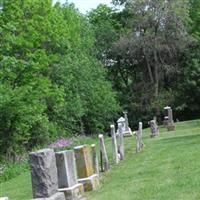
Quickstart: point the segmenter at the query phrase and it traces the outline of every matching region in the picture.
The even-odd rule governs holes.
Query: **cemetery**
[[[199,160],[200,142],[200,0],[86,0],[0,0],[0,200],[200,200],[200,164]]]
[[[187,199],[189,194],[181,190],[177,184],[181,184],[187,180],[191,182],[195,177],[187,177],[186,170],[190,165],[189,160],[184,159],[185,151],[190,159],[194,159],[196,153],[189,151],[186,150],[192,148],[188,146],[191,142],[198,150],[198,145],[200,129],[200,121],[195,121],[173,124],[176,129],[170,129],[165,124],[166,117],[164,117],[163,124],[159,127],[155,119],[150,121],[148,129],[143,129],[143,122],[138,122],[138,129],[129,137],[123,132],[123,128],[127,122],[128,117],[122,122],[116,121],[117,129],[114,124],[110,125],[111,138],[101,134],[95,140],[96,144],[85,144],[75,147],[71,150],[55,151],[51,148],[38,150],[29,154],[30,171],[26,172],[26,176],[30,174],[32,184],[27,182],[27,186],[23,185],[30,193],[32,190],[32,197],[28,193],[29,199],[40,200],[69,200],[104,199],[121,199],[125,197],[132,200],[132,195],[136,198],[142,199],[143,194],[136,195],[141,189],[141,193],[150,191],[150,184],[156,184],[159,189],[169,188],[165,178],[172,181],[171,183],[173,187],[178,187],[181,192],[186,196],[182,199]],[[168,168],[172,167],[174,173],[178,173],[178,166],[179,166],[181,178],[179,174],[175,174],[171,177],[166,177]],[[110,176],[119,181],[115,188],[111,189],[113,182],[108,180]],[[178,149],[177,155],[172,156],[175,146],[173,145],[181,145]],[[167,194],[163,194],[168,195],[165,199],[175,198],[175,193]],[[124,178],[131,180],[132,184],[129,189],[126,182]],[[153,160],[159,155],[160,161],[165,164],[159,165],[159,160]],[[144,188],[140,188],[143,181],[148,183]],[[186,133],[192,127],[196,133]],[[20,188],[16,189],[23,193],[22,185],[19,183]],[[160,199],[162,194],[155,194],[155,198]],[[125,193],[130,191],[137,193],[130,195]],[[1,200],[9,200],[9,197],[1,197]],[[145,194],[145,198],[150,197],[150,194]],[[171,126],[173,122],[169,121],[168,124]],[[194,166],[196,171],[199,165]],[[26,197],[20,197],[21,199],[26,200]],[[150,168],[157,165],[159,166],[152,169]],[[181,169],[182,163],[185,167]],[[124,180],[123,185],[119,183]],[[171,118],[173,118],[171,111],[170,113]],[[175,165],[170,165],[175,161]],[[129,170],[134,171],[129,174]],[[197,181],[200,176],[196,176]],[[159,185],[163,180],[163,185]],[[159,148],[158,152],[155,150]],[[155,182],[157,179],[158,183]]]

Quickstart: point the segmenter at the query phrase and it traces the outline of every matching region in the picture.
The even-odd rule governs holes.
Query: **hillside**
[[[110,172],[104,174],[101,183],[101,188],[97,191],[88,194],[88,199],[91,200],[142,200],[158,200],[162,199],[167,200],[189,200],[200,199],[199,186],[200,188],[200,163],[198,160],[200,148],[200,120],[184,122],[176,124],[177,128],[176,132],[166,132],[166,129],[161,128],[159,137],[153,139],[149,137],[149,129],[144,129],[144,139],[145,147],[140,154],[135,154],[135,138],[126,138],[125,142],[126,152],[126,159],[117,166],[113,166]],[[31,182],[29,172],[25,172],[25,173],[7,182],[1,184],[0,196],[9,196],[11,200],[26,200],[31,199]],[[108,151],[111,155],[111,147],[110,138],[106,138],[106,142]]]

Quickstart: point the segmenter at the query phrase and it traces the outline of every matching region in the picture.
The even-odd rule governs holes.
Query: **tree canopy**
[[[60,137],[65,137],[74,134],[94,134],[103,131],[108,122],[112,120],[119,108],[115,98],[115,94],[112,90],[111,85],[106,79],[106,70],[102,65],[92,54],[92,50],[94,39],[90,25],[86,18],[79,13],[72,5],[67,3],[63,5],[58,4],[52,5],[52,0],[28,0],[24,1],[20,0],[6,0],[0,13],[0,43],[1,45],[0,52],[0,137],[1,153],[6,154],[8,159],[14,159],[16,154],[32,148],[36,145],[42,145],[55,138]]]
[[[172,107],[178,120],[198,118],[200,114],[200,107],[199,103],[200,95],[200,4],[199,0],[113,0],[113,8],[101,4],[86,15],[80,14],[73,4],[67,3],[63,4],[57,3],[53,5],[52,0],[0,0],[0,11],[0,153],[9,160],[15,160],[16,155],[33,148],[38,145],[47,145],[50,141],[60,137],[68,137],[79,134],[91,135],[106,131],[109,124],[116,120],[116,116],[123,110],[128,110],[130,124],[133,128],[142,120],[146,126],[149,120],[155,115],[161,123],[163,116],[163,107],[168,105]],[[123,7],[118,9],[119,4]]]

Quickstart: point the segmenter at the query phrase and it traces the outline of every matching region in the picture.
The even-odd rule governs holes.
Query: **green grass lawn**
[[[149,129],[146,129],[143,134],[144,138],[145,147],[141,153],[135,155],[135,137],[125,139],[126,156],[125,160],[116,166],[112,166],[110,172],[104,174],[101,183],[101,188],[97,191],[88,193],[87,195],[89,200],[200,200],[200,163],[199,159],[200,149],[200,120],[192,121],[179,123],[178,122],[176,132],[167,132],[166,129],[161,129],[159,137],[153,139],[149,137],[150,133]],[[0,196],[9,196],[11,200],[26,200],[31,199],[31,182],[29,172],[25,172],[25,173],[5,183],[1,183]],[[106,144],[111,161],[111,151],[110,138],[106,138]]]

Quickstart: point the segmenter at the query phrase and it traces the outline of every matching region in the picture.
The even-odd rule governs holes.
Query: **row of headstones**
[[[119,123],[118,123],[118,129],[116,133],[115,130],[115,126],[113,125],[110,126],[111,130],[112,144],[112,152],[113,164],[118,164],[122,159],[123,161],[125,157],[124,138],[125,137],[129,136],[125,132],[124,133],[123,124]],[[100,145],[101,164],[101,170],[104,171],[108,171],[110,168],[108,157],[104,141],[104,137],[103,135],[99,135]],[[139,122],[139,127],[135,134],[136,140],[136,153],[139,153],[142,149],[144,146],[144,144],[142,138],[142,132],[143,126],[142,122]],[[129,134],[131,137],[133,134]]]
[[[55,153],[53,149],[45,149],[35,152],[30,153],[30,163],[32,182],[32,188],[33,196],[34,200],[72,200],[83,199],[85,191],[89,191],[97,189],[99,186],[99,172],[97,164],[96,146],[83,145],[83,146],[74,147],[74,151],[70,150],[58,152]]]
[[[164,118],[163,124],[165,128],[166,127],[168,131],[175,131],[175,124],[173,118],[173,112],[171,107],[168,106],[164,108],[167,114]],[[159,126],[158,128],[156,117],[154,117],[154,119],[149,122],[149,123],[151,130],[151,137],[155,137],[159,135]]]
[[[45,149],[35,152],[30,153],[30,164],[32,184],[32,188],[33,196],[34,200],[74,200],[83,199],[85,191],[89,191],[97,189],[99,186],[99,165],[98,158],[96,150],[96,146],[94,144],[90,146],[86,145],[75,147],[73,151],[63,151],[55,153],[53,149]],[[115,133],[115,126],[111,125],[112,142],[113,150],[113,160],[114,164],[120,163],[118,162],[124,159],[124,141],[123,137],[126,136],[132,135],[132,132],[129,127],[127,114],[128,113],[124,112],[124,119],[122,116],[118,121],[118,129]],[[101,171],[108,171],[110,168],[109,162],[103,135],[99,135],[101,166]],[[0,200],[8,200],[8,197],[2,197]]]
[[[73,200],[82,199],[84,196],[84,191],[89,191],[97,189],[99,185],[99,164],[95,145],[94,144],[90,146],[86,145],[75,147],[73,151],[65,151],[54,153],[53,149],[46,149],[31,153],[30,156],[30,162],[32,181],[33,198],[39,200]],[[117,121],[118,125],[117,133],[115,130],[115,126],[111,124],[112,148],[113,163],[117,164],[125,158],[124,145],[124,137],[133,135],[131,130],[129,127],[127,113],[124,111],[124,118],[122,117]],[[100,148],[101,170],[107,172],[110,168],[107,152],[104,140],[104,136],[100,133],[99,138]],[[140,152],[144,146],[142,138],[142,133],[143,125],[140,121],[138,131],[135,132],[136,142],[136,153]],[[155,118],[150,121],[151,137],[156,137],[159,133],[159,129]],[[168,126],[174,126],[172,110],[168,110],[169,117]],[[8,200],[8,198],[0,198],[0,200]]]
[[[87,145],[79,146],[74,148],[74,151],[67,151],[55,152],[51,149],[46,149],[31,153],[30,156],[30,166],[31,170],[32,184],[33,198],[36,200],[73,200],[82,199],[84,196],[84,192],[88,191],[95,190],[99,187],[99,165],[97,153],[96,149],[96,145],[90,145],[92,146]],[[118,129],[116,133],[115,126],[111,124],[113,163],[118,164],[120,160],[124,160],[124,136],[133,135],[128,125],[128,120],[127,113],[125,113],[125,119],[120,118],[118,121]],[[99,138],[100,151],[101,167],[101,171],[108,171],[110,168],[106,147],[104,140],[104,136],[100,133]],[[141,138],[138,133],[138,137],[141,141]]]
[[[99,164],[96,149],[96,145],[90,145],[92,146],[87,145],[79,146],[74,148],[74,151],[69,151],[55,152],[51,149],[44,149],[30,154],[30,166],[31,170],[32,184],[33,198],[36,200],[72,200],[83,199],[85,191],[89,191],[97,189],[99,186]],[[124,160],[124,133],[123,126],[120,122],[118,125],[118,133],[115,132],[115,126],[111,125],[112,144],[113,162],[114,164],[118,164],[120,160]],[[106,147],[104,140],[104,136],[100,133],[99,138],[100,149],[101,165],[101,171],[108,171],[110,167]]]

